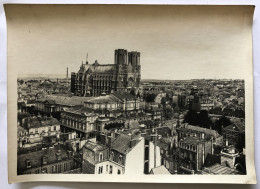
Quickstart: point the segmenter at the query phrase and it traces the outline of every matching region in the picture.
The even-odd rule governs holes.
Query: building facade
[[[114,91],[124,91],[129,92],[133,89],[136,94],[138,94],[140,85],[141,75],[140,56],[140,52],[127,52],[127,50],[121,49],[116,49],[114,57],[114,64],[110,64],[102,65],[104,64],[99,64],[97,60],[93,64],[89,64],[86,60],[86,63],[81,65],[80,69],[77,73],[73,72],[71,74],[71,92],[78,96],[99,96],[104,93],[109,94]]]
[[[49,117],[32,117],[28,118],[25,118],[22,126],[18,126],[18,134],[17,132],[18,138],[18,147],[22,148],[26,148],[34,146],[42,143],[44,139],[45,138],[52,137],[59,138],[60,134],[60,124],[57,119]]]

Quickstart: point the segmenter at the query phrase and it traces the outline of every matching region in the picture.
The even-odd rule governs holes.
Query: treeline
[[[224,116],[220,117],[219,119],[214,122],[210,119],[208,112],[209,111],[203,110],[201,110],[200,113],[195,112],[197,111],[189,110],[185,116],[184,117],[184,122],[190,124],[190,125],[199,126],[204,128],[216,130],[218,133],[222,135],[222,126],[223,128],[225,127],[231,124],[231,123],[230,119]]]

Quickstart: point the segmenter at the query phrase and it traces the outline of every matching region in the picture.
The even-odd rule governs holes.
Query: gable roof
[[[243,123],[234,123],[224,128],[224,130],[235,130],[241,132],[245,132],[245,124]]]
[[[119,102],[119,100],[113,96],[109,95],[105,95],[107,96],[101,96],[92,98],[84,102],[90,103],[97,104],[110,104]]]
[[[90,150],[95,152],[102,151],[106,149],[107,149],[107,147],[103,145],[95,143],[91,141],[87,141],[84,146],[86,148]]]
[[[85,114],[83,115],[89,116],[94,115],[93,110],[89,108],[85,107],[79,107],[75,106],[77,107],[63,108],[64,113],[65,112],[67,112],[80,115]]]
[[[166,169],[164,165],[161,165],[161,166],[153,168],[151,171],[152,174],[170,174],[170,172]]]
[[[25,118],[25,122],[24,122],[26,127],[31,128],[36,128],[46,126],[60,125],[59,121],[55,118],[49,117],[27,117],[29,118]]]
[[[132,101],[136,99],[136,97],[126,92],[114,92],[110,95],[114,96],[122,101],[124,100],[128,100]]]
[[[112,141],[111,145],[111,149],[118,151],[119,153],[126,154],[131,151],[131,150],[140,140],[135,137],[135,135],[133,136],[126,135],[122,134],[120,134],[116,139]]]
[[[83,106],[85,101],[89,100],[90,99],[94,97],[84,97],[74,96],[70,97],[68,96],[52,95],[45,95],[47,96],[43,96],[45,97],[37,101],[44,102],[46,101],[51,104],[55,104],[67,106],[76,106],[81,105]]]
[[[35,151],[22,154],[18,155],[18,159],[17,157],[18,162],[17,166],[18,170],[22,171],[26,169],[27,169],[26,160],[30,161],[31,163],[31,168],[34,168],[42,166],[42,158],[45,157],[47,158],[47,164],[51,164],[59,161],[66,160],[69,158],[67,152],[67,150],[65,146],[61,145],[59,149],[57,145],[55,147],[42,150],[43,149]],[[58,157],[58,153],[61,159],[62,160],[58,160],[57,155]],[[59,153],[58,149],[59,150],[61,151]]]

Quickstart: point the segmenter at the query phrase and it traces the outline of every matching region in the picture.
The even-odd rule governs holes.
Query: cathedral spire
[[[86,64],[88,64],[88,52],[86,55]]]

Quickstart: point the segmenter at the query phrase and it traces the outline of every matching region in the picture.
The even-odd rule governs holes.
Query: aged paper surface
[[[254,160],[252,46],[252,34],[253,6],[189,6],[129,5],[19,5],[5,5],[8,35],[8,150],[9,182],[47,181],[96,182],[134,182],[177,183],[256,183]]]

